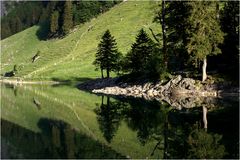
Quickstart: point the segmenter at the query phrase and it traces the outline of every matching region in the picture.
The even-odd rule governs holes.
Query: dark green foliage
[[[189,2],[188,4],[191,9],[190,14],[187,20],[188,27],[187,30],[188,36],[187,41],[188,39],[187,45],[186,47],[188,52],[193,59],[193,61],[199,60],[203,60],[206,57],[210,55],[216,55],[222,52],[218,46],[218,45],[223,42],[223,33],[220,28],[220,25],[218,17],[217,19],[218,12],[216,9],[217,2],[202,1],[200,2]]]
[[[117,131],[120,124],[121,116],[121,106],[117,103],[119,102],[112,102],[110,101],[110,97],[107,97],[107,102],[108,103],[104,104],[104,96],[102,96],[102,104],[99,106],[101,107],[95,110],[95,111],[98,116],[98,121],[100,129],[102,132],[104,137],[109,144]]]
[[[115,39],[114,38],[111,34],[109,30],[107,30],[104,34],[101,39],[101,42],[99,43],[95,61],[93,63],[96,67],[97,69],[101,69],[101,71],[106,70],[107,74],[107,78],[109,78],[109,75],[110,71],[114,71],[118,70],[118,66],[120,55],[121,55],[117,48],[117,44]],[[103,79],[103,74],[102,77]]]
[[[68,33],[73,26],[73,21],[72,6],[72,2],[70,1],[66,1],[64,6],[63,19],[63,23],[62,30],[65,35]]]
[[[126,67],[125,65],[126,70],[130,72],[130,73],[137,74],[142,73],[146,71],[146,67],[150,60],[155,50],[154,49],[155,46],[152,40],[151,40],[143,29],[141,29],[138,34],[136,38],[136,42],[132,45],[131,51],[126,55]]]
[[[59,16],[59,12],[58,11],[54,11],[51,16],[50,29],[51,33],[56,33],[58,31],[59,27],[58,22]]]
[[[2,130],[1,135],[6,141],[10,145],[6,145],[6,149],[13,151],[7,155],[5,151],[2,155],[3,159],[10,157],[16,159],[20,158],[29,159],[94,159],[98,158],[111,159],[111,158],[118,159],[122,159],[127,158],[119,153],[118,153],[109,146],[103,144],[89,136],[80,132],[75,129],[69,124],[63,121],[44,118],[41,118],[36,125],[39,127],[40,131],[39,133],[34,132],[21,126],[6,120],[2,120],[1,123]],[[16,152],[16,148],[18,148]],[[28,149],[31,148],[31,150]]]
[[[190,11],[189,15],[187,19],[187,34],[188,34],[186,47],[188,54],[189,52],[191,62],[196,66],[197,66],[198,62],[203,62],[202,69],[202,81],[205,81],[207,78],[207,74],[206,70],[207,66],[207,57],[209,56],[216,55],[221,53],[219,46],[223,41],[223,37],[224,35],[221,29],[219,17],[219,12],[218,8],[219,2],[201,1],[199,2],[189,2],[187,3],[190,9]]]
[[[4,23],[2,20],[1,29],[1,39],[2,39],[11,35],[12,35],[9,23],[7,22]]]
[[[194,66],[199,67],[201,61],[205,58],[210,55],[215,55],[220,53],[219,44],[221,44],[223,40],[223,34],[220,29],[219,18],[218,19],[219,12],[217,8],[220,2],[212,2],[202,1],[198,2],[176,1],[166,1],[165,6],[165,12],[166,38],[166,42],[168,65],[168,69],[173,72],[181,70],[190,69]],[[155,19],[157,22],[162,24],[162,7],[160,4],[160,11],[157,12]]]
[[[23,26],[23,25],[18,16],[17,15],[16,19],[12,19],[10,22],[10,25],[13,33],[16,33],[22,30]]]
[[[222,47],[222,51],[223,53],[220,57],[220,64],[222,64],[222,66],[218,66],[224,71],[224,73],[229,75],[230,73],[231,77],[233,77],[238,80],[239,76],[237,73],[239,73],[239,2],[235,1],[228,1],[230,2],[225,2],[225,4],[222,12],[221,13],[221,24],[223,32],[225,32],[224,43]]]
[[[48,35],[48,38],[54,36],[52,35],[60,36],[67,33],[74,25],[80,24],[90,20],[92,18],[106,11],[111,7],[120,2],[121,1],[20,1],[18,2],[4,1],[6,10],[7,10],[3,17],[1,17],[1,40],[11,35],[21,31],[36,24],[40,24],[40,30],[37,34],[41,40],[47,38],[41,35]],[[56,24],[57,22],[56,20],[57,16],[56,12],[59,12],[58,19],[58,28]],[[44,29],[48,27],[48,30]]]
[[[155,47],[153,51],[153,53],[149,59],[149,60],[146,64],[145,69],[145,73],[148,77],[152,77],[154,79],[158,79],[160,75],[160,79],[165,79],[165,77],[164,77],[167,72],[166,69],[164,61],[164,57],[162,53],[162,50],[156,47]]]
[[[193,159],[197,158],[204,159],[210,159],[221,158],[225,156],[226,154],[224,145],[221,145],[220,142],[221,138],[222,140],[222,136],[221,135],[208,133],[205,130],[196,128],[197,129],[191,130],[193,131],[189,134],[188,141],[189,148],[188,151],[188,158]]]
[[[187,2],[176,1],[172,1],[174,2],[168,1],[166,7],[166,11],[167,17],[166,15],[165,21],[167,28],[167,39],[166,37],[167,45],[167,50],[169,62],[168,63],[168,68],[170,71],[174,71],[183,69],[186,65],[188,60],[188,55],[185,47],[186,45],[187,35],[186,31],[187,27],[187,18],[189,13],[189,9],[186,3]]]
[[[30,2],[20,1],[22,2],[13,3],[14,7],[10,7],[7,14],[5,16],[1,17],[1,23],[2,21],[1,28],[1,39],[3,39],[11,35],[21,31],[39,22],[39,19],[42,13],[43,6],[43,2]]]

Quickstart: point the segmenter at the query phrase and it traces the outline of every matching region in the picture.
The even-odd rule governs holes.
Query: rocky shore
[[[221,85],[217,84],[204,84],[200,81],[189,78],[184,78],[180,75],[177,75],[165,84],[161,81],[154,83],[149,82],[141,84],[130,84],[118,81],[118,78],[103,79],[99,79],[87,82],[79,85],[78,87],[81,89],[90,91],[97,94],[102,94],[118,96],[129,96],[139,98],[143,98],[147,100],[152,100],[165,101],[173,106],[177,108],[181,108],[183,106],[190,108],[197,105],[195,103],[201,102],[205,102],[209,103],[214,98],[219,98],[223,96],[230,95],[238,96],[238,88],[226,90],[226,86]]]

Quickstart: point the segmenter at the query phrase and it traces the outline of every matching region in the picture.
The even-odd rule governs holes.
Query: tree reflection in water
[[[110,97],[107,97],[107,101],[105,105],[104,102],[104,96],[102,96],[102,101],[100,105],[100,108],[98,108],[94,111],[96,112],[98,116],[98,120],[100,128],[101,132],[102,130],[103,135],[108,143],[110,143],[113,137],[119,126],[119,125],[121,118],[121,104],[117,102],[112,102],[110,101]],[[98,103],[97,106],[99,105]]]
[[[195,158],[208,159],[212,159],[223,158],[226,154],[224,145],[221,145],[220,142],[221,138],[222,140],[222,136],[218,134],[208,133],[207,132],[205,129],[199,128],[197,124],[192,127],[192,130],[188,137],[187,141],[188,145],[188,158]]]
[[[224,146],[222,144],[222,135],[213,133],[207,131],[207,107],[201,107],[194,109],[192,113],[188,111],[185,112],[177,111],[173,109],[165,103],[160,104],[159,102],[151,101],[146,101],[139,99],[125,99],[118,100],[107,97],[106,105],[104,103],[104,98],[102,95],[102,105],[97,104],[96,112],[100,128],[106,140],[110,143],[116,133],[121,120],[126,121],[129,127],[137,132],[137,136],[141,144],[144,145],[149,142],[155,142],[156,144],[149,155],[154,157],[155,150],[163,150],[163,158],[223,158],[227,153]]]

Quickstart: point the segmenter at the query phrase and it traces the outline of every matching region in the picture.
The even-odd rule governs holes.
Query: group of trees
[[[223,52],[224,57],[229,57],[227,61],[222,63],[235,66],[230,69],[237,70],[239,62],[238,60],[239,44],[238,46],[239,29],[238,22],[239,18],[238,11],[239,4],[235,2],[201,1],[167,1],[163,0],[159,6],[160,9],[157,13],[154,21],[161,24],[162,28],[162,32],[160,37],[151,30],[156,42],[150,39],[149,37],[142,28],[136,38],[136,42],[132,46],[131,50],[123,59],[116,61],[121,58],[121,57],[116,48],[116,44],[114,40],[114,45],[106,47],[103,45],[99,45],[98,50],[94,64],[103,71],[105,68],[107,71],[107,77],[109,77],[109,71],[115,71],[116,69],[133,74],[144,74],[157,75],[168,72],[175,72],[181,70],[191,70],[195,67],[197,71],[202,65],[202,81],[205,81],[207,77],[207,60],[209,56],[218,55]],[[99,56],[109,56],[109,59],[100,59]],[[106,39],[103,35],[101,43],[107,42]],[[110,42],[113,38],[108,31],[104,35],[108,32]],[[215,70],[219,70],[218,65],[215,65]],[[216,62],[220,62],[219,58],[215,58]],[[110,50],[112,46],[114,49]]]
[[[40,2],[22,1],[17,2],[9,1],[0,2],[5,6],[5,15],[2,15],[1,20],[1,39],[3,39],[14,34],[23,30],[33,25],[38,23],[41,16],[42,9],[44,8],[44,3],[39,1]]]
[[[104,12],[121,1],[94,1],[96,2],[90,1],[40,1],[36,2],[30,1],[8,2],[6,1],[2,3],[5,7],[5,13],[1,18],[1,39],[3,39],[14,34],[34,25],[39,24],[43,24],[48,27],[47,33],[49,37],[63,35],[67,34],[72,27],[79,24],[83,23],[98,15],[99,14]]]
[[[95,16],[106,11],[113,6],[118,3],[120,2],[118,1],[99,1],[95,2],[87,1],[68,1],[64,2],[58,1],[60,2],[49,2],[53,4],[51,4],[50,23],[50,35],[59,35],[63,34],[63,35],[67,34],[74,25],[77,25],[85,22],[89,20]]]
[[[103,70],[106,70],[107,76],[108,79],[110,75],[110,71],[114,71],[118,73],[121,71],[124,72],[130,73],[136,75],[142,74],[155,73],[156,69],[152,68],[153,62],[156,57],[156,52],[157,54],[159,49],[157,46],[151,39],[143,29],[141,29],[138,34],[136,38],[136,42],[132,44],[131,50],[130,50],[124,58],[122,55],[123,54],[119,52],[117,48],[117,44],[115,39],[111,34],[109,30],[106,30],[104,34],[101,39],[101,42],[99,43],[95,61],[93,63],[96,67],[96,69],[100,69],[101,71],[102,78],[104,78],[103,74]]]
[[[189,68],[194,66],[198,68],[201,63],[202,65],[202,81],[205,81],[207,77],[206,71],[207,63],[207,57],[212,55],[216,55],[221,53],[220,46],[223,42],[224,34],[221,28],[219,16],[219,2],[204,1],[200,1],[190,2],[184,1],[172,2],[163,0],[160,6],[161,9],[158,13],[155,19],[159,21],[163,27],[162,31],[163,39],[162,37],[164,51],[168,61],[166,68],[171,71],[176,71],[179,69]]]

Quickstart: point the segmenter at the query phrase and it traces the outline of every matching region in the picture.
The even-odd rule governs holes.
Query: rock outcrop
[[[180,75],[177,75],[165,84],[160,81],[156,83],[151,83],[149,82],[141,84],[129,84],[122,82],[118,82],[118,78],[103,79],[99,79],[82,84],[78,85],[80,89],[88,90],[94,93],[98,94],[102,94],[118,96],[129,96],[139,98],[143,98],[147,100],[151,100],[164,101],[168,103],[173,107],[177,109],[181,109],[182,107],[187,108],[191,108],[198,105],[205,105],[201,103],[203,102],[210,101],[214,98],[216,98],[223,92],[216,89],[218,87],[205,86],[208,84],[202,84],[200,81],[189,78],[184,78]]]
[[[215,91],[206,91],[202,90],[202,88],[197,86],[197,84],[195,80],[188,78],[184,78],[183,79],[181,75],[179,75],[174,78],[164,85],[160,82],[156,83],[157,84],[149,83],[149,82],[142,85],[128,85],[124,83],[122,84],[116,84],[114,85],[110,83],[111,86],[95,89],[92,90],[93,93],[99,93],[117,95],[131,96],[138,97],[142,97],[146,99],[154,99],[155,97],[178,96],[191,96],[189,97],[198,96],[202,96],[206,97],[211,96],[217,96],[217,92]],[[94,85],[98,87],[98,83]]]

